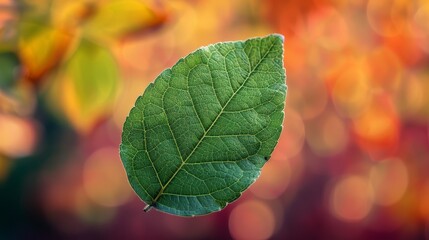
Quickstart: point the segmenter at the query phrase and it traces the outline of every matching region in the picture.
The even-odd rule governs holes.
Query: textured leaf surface
[[[190,216],[206,214],[220,210],[240,196],[242,192],[252,184],[260,174],[261,169],[276,145],[282,128],[284,102],[286,94],[285,73],[283,66],[283,37],[279,35],[270,35],[263,38],[255,38],[243,41],[221,43],[201,48],[180,60],[170,69],[163,71],[153,84],[149,85],[143,95],[138,98],[124,125],[120,154],[131,185],[135,191],[149,206],[168,213],[185,216]]]

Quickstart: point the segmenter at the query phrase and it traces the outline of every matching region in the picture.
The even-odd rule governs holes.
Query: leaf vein
[[[244,81],[237,90],[238,91],[233,92],[233,94],[229,99],[225,105],[221,110],[217,116],[203,136],[200,139],[188,156],[187,156],[184,161],[183,159],[181,164],[178,168],[173,174],[162,188],[155,198],[153,204],[157,202],[164,192],[164,191],[172,180],[183,167],[190,158],[201,143],[206,136],[209,131],[210,131],[217,121],[222,114],[224,110],[236,95],[248,81],[250,78],[252,74],[266,57],[268,55],[275,44],[275,42],[273,42],[267,51],[264,55],[258,62],[253,69],[250,68],[251,70],[248,75]],[[172,129],[169,126],[170,130]],[[249,63],[250,65],[250,60]]]

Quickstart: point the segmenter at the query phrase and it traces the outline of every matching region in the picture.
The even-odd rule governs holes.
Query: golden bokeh
[[[351,63],[341,67],[341,73],[336,81],[334,82],[332,90],[332,99],[337,110],[341,115],[352,118],[358,116],[368,106],[372,99],[372,91],[369,78],[368,68],[362,59],[353,60]]]
[[[0,139],[0,155],[3,154],[12,157],[21,157],[29,155],[35,150],[39,136],[39,131],[35,122],[30,119],[22,118],[16,116],[10,115],[5,115],[0,113],[0,132],[2,136]]]
[[[389,98],[383,95],[375,101],[357,117],[353,121],[353,129],[357,137],[359,145],[364,149],[371,152],[373,151],[392,152],[396,149],[399,136],[399,129],[397,115]]]

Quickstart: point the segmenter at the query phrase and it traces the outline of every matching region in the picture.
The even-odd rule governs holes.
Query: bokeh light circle
[[[353,120],[353,130],[357,137],[358,144],[365,150],[371,152],[376,151],[380,151],[388,153],[395,151],[397,147],[400,129],[398,125],[398,117],[391,101],[390,96],[382,95],[376,101],[374,100],[368,108]]]
[[[338,112],[342,115],[346,117],[354,117],[360,114],[368,105],[372,98],[372,94],[371,87],[369,80],[368,69],[366,65],[360,62],[356,62],[348,65],[347,68],[343,70],[339,77],[335,82],[333,86],[332,93],[332,99],[335,106]]]
[[[395,36],[401,33],[405,28],[408,16],[406,13],[408,9],[407,8],[409,5],[405,3],[407,1],[399,0],[369,0],[367,4],[367,19],[372,29],[378,34],[382,36],[389,37]]]
[[[362,176],[354,175],[348,175],[341,179],[335,184],[330,197],[330,207],[333,215],[342,220],[347,221],[359,221],[364,219],[369,214],[372,207],[373,199],[373,190],[368,180]]]
[[[408,74],[405,78],[395,95],[395,105],[397,106],[398,112],[401,116],[401,119],[412,120],[419,120],[426,124],[426,118],[424,115],[425,101],[426,93],[424,81],[425,77],[417,74]]]
[[[249,190],[254,194],[260,198],[265,199],[274,199],[280,196],[287,188],[290,182],[291,175],[291,171],[289,163],[287,159],[270,159],[264,166],[260,176],[257,180],[251,187]]]
[[[85,192],[90,199],[98,204],[108,207],[115,207],[124,204],[129,198],[131,194],[131,189],[127,181],[127,178],[122,166],[117,149],[113,148],[103,148],[94,153],[86,160],[83,172],[83,184]]]
[[[269,239],[274,232],[276,224],[274,214],[271,209],[267,205],[260,201],[255,200],[251,200],[240,204],[234,208],[230,215],[229,220],[229,229],[231,234],[234,239],[241,240],[256,240]]]
[[[9,115],[5,115],[0,113],[0,131],[1,135],[0,140],[0,154],[2,153],[8,156],[13,157],[21,157],[29,155],[35,150],[36,144],[39,136],[37,125],[33,120],[26,118],[22,118],[15,116]]]
[[[301,117],[295,110],[290,107],[286,107],[285,113],[285,117],[283,126],[283,130],[279,139],[276,150],[276,154],[284,156],[288,158],[291,158],[297,155],[301,152],[305,139],[305,126],[303,121]]]
[[[331,156],[340,152],[344,150],[347,145],[349,140],[349,136],[345,125],[341,118],[339,118],[336,114],[330,113],[326,113],[321,116],[315,119],[306,125],[308,130],[306,134],[306,138],[307,142],[315,154],[322,157],[327,156]]]
[[[407,188],[408,184],[408,173],[407,168],[403,161],[396,159],[386,159],[386,160],[378,162],[372,168],[370,172],[370,180],[372,185],[374,189],[375,197],[375,202],[380,205],[387,206],[393,205],[400,200],[403,196]]]
[[[308,21],[308,30],[309,34],[314,38],[312,39],[317,39],[316,44],[318,44],[322,47],[331,50],[335,50],[340,49],[348,43],[349,39],[349,35],[348,26],[344,16],[338,12],[335,8],[329,7],[325,7],[319,11],[314,14],[310,15]]]
[[[426,52],[427,53],[429,53],[429,23],[428,25],[429,19],[429,3],[427,2],[423,4],[421,4],[421,5],[417,10],[413,18],[412,27],[414,35],[417,39],[419,41],[417,41],[422,50]]]

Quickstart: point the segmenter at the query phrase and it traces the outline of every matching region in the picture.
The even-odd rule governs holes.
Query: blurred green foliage
[[[4,51],[6,52],[0,52],[0,88],[5,90],[13,86],[18,79],[17,78],[19,70],[20,64],[19,58],[18,57],[15,52],[8,52]]]

